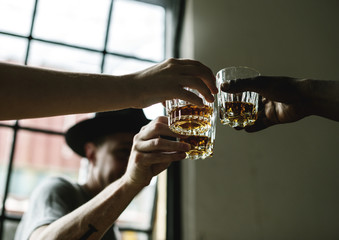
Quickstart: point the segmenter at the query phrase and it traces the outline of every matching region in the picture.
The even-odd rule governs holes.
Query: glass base
[[[227,119],[221,119],[221,123],[224,125],[226,125],[230,126],[234,128],[236,127],[240,127],[245,128],[243,127],[249,126],[254,124],[256,120],[250,119],[242,119],[234,118],[236,119],[229,118]]]

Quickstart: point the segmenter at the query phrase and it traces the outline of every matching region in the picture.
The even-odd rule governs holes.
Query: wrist
[[[314,89],[315,91],[314,81],[310,79],[302,79],[298,80],[298,88],[304,111],[304,117],[306,117],[314,114],[314,104],[315,106],[314,100],[315,102],[314,95]]]
[[[132,191],[137,192],[141,191],[147,184],[143,184],[142,182],[138,181],[137,181],[126,174],[122,176],[120,180],[121,180],[121,184]]]
[[[146,86],[143,85],[141,80],[140,73],[141,72],[136,72],[138,73],[134,73],[122,76],[122,80],[125,85],[127,94],[129,99],[130,99],[131,105],[130,107],[137,108],[143,108],[145,105],[145,96],[149,93],[146,93]]]

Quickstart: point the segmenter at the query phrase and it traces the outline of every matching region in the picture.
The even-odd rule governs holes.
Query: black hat
[[[65,135],[66,141],[70,148],[81,156],[85,157],[84,145],[88,142],[93,141],[100,137],[106,136],[115,133],[125,132],[134,133],[138,133],[142,126],[147,125],[150,121],[145,116],[143,110],[139,109],[126,109],[122,110],[96,113],[95,117],[90,119],[85,120],[78,123],[69,129],[68,130]]]

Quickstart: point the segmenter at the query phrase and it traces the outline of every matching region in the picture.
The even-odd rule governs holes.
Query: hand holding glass
[[[248,91],[234,94],[221,91],[220,86],[222,83],[238,79],[251,78],[255,77],[260,76],[260,73],[253,69],[246,67],[228,67],[230,68],[221,69],[217,74],[217,84],[219,89],[218,98],[218,102],[220,118],[222,124],[231,126],[232,127],[245,127],[249,125],[253,125],[257,118],[258,108],[258,101],[259,97],[258,93]]]
[[[216,126],[215,121],[217,111],[214,103],[210,103],[204,100],[204,99],[196,90],[190,89],[186,89],[200,96],[203,100],[204,107],[200,107],[183,100],[175,99],[166,101],[166,109],[169,120],[169,126],[171,130],[184,136],[177,141],[188,143],[191,145],[191,150],[186,153],[186,159],[193,159],[204,158],[212,156],[215,138],[215,130]]]

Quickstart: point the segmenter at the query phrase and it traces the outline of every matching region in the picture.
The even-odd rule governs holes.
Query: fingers
[[[256,121],[254,125],[249,126],[245,127],[245,131],[249,133],[257,132],[267,128],[273,125],[275,125],[267,119],[265,118],[261,118]]]
[[[199,62],[198,63],[197,61],[195,66],[199,67],[196,70],[194,69],[201,77],[203,81],[207,86],[210,89],[211,93],[215,94],[218,93],[218,89],[216,85],[216,79],[211,69]],[[188,68],[187,70],[189,70]]]
[[[202,107],[204,104],[203,105],[203,100],[198,96],[194,93],[190,91],[183,89],[179,89],[178,93],[177,91],[178,97],[178,98],[189,102],[195,105]]]
[[[211,93],[215,94],[218,92],[218,88],[216,86],[216,80],[212,70],[205,65],[200,62],[195,60],[185,59],[178,59],[178,61],[180,61],[184,67],[184,73],[191,76],[199,77],[209,89]]]
[[[137,161],[145,163],[146,165],[163,164],[168,164],[172,162],[183,160],[186,156],[186,153],[184,152],[164,153],[157,152],[145,153],[140,153],[139,151],[138,155],[138,159]]]
[[[220,87],[222,91],[232,93],[236,93],[246,91],[251,91],[258,92],[262,87],[262,86],[266,83],[259,79],[261,79],[261,77],[254,77],[256,78],[252,78],[240,79],[230,80],[224,83],[222,83]]]
[[[214,75],[211,69],[199,62],[194,60],[180,59],[170,59],[165,62],[165,68],[168,74],[170,74],[172,78],[174,73],[180,75],[177,77],[180,89],[187,87],[197,90],[208,102],[213,102],[214,100],[213,94],[218,92],[216,85],[216,80]],[[195,97],[190,93],[186,91],[180,91],[180,98],[187,101],[191,100],[190,102],[197,105],[201,106],[201,100],[198,100],[199,96]]]
[[[299,92],[299,87],[298,80],[294,78],[286,77],[281,77],[273,76],[275,77],[267,76],[257,76],[259,77],[242,79],[231,80],[224,83],[220,86],[222,91],[232,93],[247,91],[251,91],[256,92],[265,97],[271,100],[281,102],[288,103],[292,103],[300,100],[301,96]]]
[[[139,142],[135,147],[138,151],[143,152],[168,152],[166,153],[173,152],[186,152],[190,150],[190,146],[187,144],[169,140],[161,138],[154,138],[156,139],[152,139],[144,141]]]
[[[167,123],[168,120],[167,117],[159,117],[151,122],[147,125],[143,127],[141,131],[135,136],[134,149],[140,152],[167,152],[165,153],[174,152],[185,152],[190,150],[190,145],[185,143],[181,143],[176,141],[169,140],[168,136],[174,138],[181,137],[181,135],[175,133],[170,130]],[[167,136],[167,138],[162,137],[160,136]]]
[[[250,125],[243,128],[244,127],[236,127],[235,130],[244,130],[249,133],[257,132],[267,128],[273,125],[277,124],[277,122],[272,121],[272,119],[268,117],[269,112],[272,111],[272,105],[273,103],[269,101],[270,102],[265,102],[265,100],[263,98],[261,103],[261,100],[259,103],[259,108],[258,115],[257,119],[253,125]]]
[[[189,87],[189,88],[198,90],[201,95],[209,102],[213,102],[214,101],[214,97],[212,94],[210,90],[200,78],[196,77],[188,76],[184,76],[186,77],[183,77],[181,82],[185,87]]]
[[[139,132],[135,137],[139,140],[148,140],[162,136],[168,136],[173,137],[175,138],[180,136],[180,135],[173,132],[169,129],[168,122],[168,117],[162,116],[160,116],[152,121],[141,129],[143,130]]]

